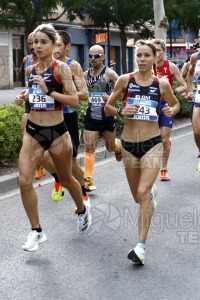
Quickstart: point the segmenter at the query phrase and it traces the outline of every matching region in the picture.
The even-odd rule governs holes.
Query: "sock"
[[[33,228],[30,230],[36,230],[38,232],[42,232],[42,229],[39,225],[39,228]]]
[[[92,174],[95,161],[95,156],[93,152],[85,152],[84,157],[85,173],[85,177],[91,177],[92,179]]]
[[[145,251],[146,249],[146,244],[142,242],[138,242],[137,245],[138,246],[142,247]]]
[[[79,215],[84,214],[86,210],[86,209],[85,205],[84,208],[83,212],[77,214]]]
[[[82,186],[81,187],[83,196],[87,196],[87,193],[84,185]]]
[[[163,171],[167,171],[167,167],[161,167],[160,170]]]
[[[59,183],[59,181],[58,177],[56,173],[51,173],[52,177],[54,177],[55,181],[55,182]]]

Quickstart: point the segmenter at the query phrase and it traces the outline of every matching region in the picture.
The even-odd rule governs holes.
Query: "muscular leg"
[[[192,122],[194,138],[196,144],[200,152],[200,124],[199,119],[200,121],[200,107],[195,107],[194,105],[193,113]]]
[[[103,134],[103,136],[105,143],[106,149],[110,152],[114,152],[115,150],[115,146],[116,148],[115,144],[116,130],[116,128],[113,132],[107,131],[106,130]]]
[[[75,203],[77,208],[77,212],[80,213],[84,210],[84,206],[82,198],[82,194],[81,187],[77,180],[72,176],[72,146],[71,139],[68,132],[67,132],[59,138],[55,140],[52,144],[51,148],[49,149],[49,153],[52,159],[55,166],[56,172],[60,181],[61,185],[67,189],[72,197]]]
[[[29,113],[24,113],[21,120],[21,128],[22,136],[23,136],[26,126],[28,118],[29,118]]]
[[[33,228],[38,228],[40,223],[39,222],[39,217],[37,205],[38,201],[37,196],[33,187],[32,181],[33,179],[35,169],[44,151],[38,143],[25,131],[23,138],[24,142],[20,152],[19,159],[19,183],[22,201],[26,212],[32,227]]]
[[[155,146],[148,152],[142,157],[140,161],[135,157],[128,152],[123,149],[123,160],[126,172],[127,179],[133,196],[135,200],[139,205],[138,222],[138,235],[139,241],[145,243],[149,229],[152,213],[152,206],[150,200],[150,195],[151,189],[160,169],[160,165],[163,152],[162,150],[163,148],[161,143]]]
[[[99,136],[99,132],[97,131],[92,131],[84,130],[83,139],[84,137],[85,151],[85,177],[91,177],[92,179],[92,173],[94,165],[95,159],[94,154],[96,146],[97,141]]]
[[[170,152],[171,147],[169,139],[171,132],[171,128],[163,126],[160,130],[162,140],[163,144],[163,154],[161,166],[163,168],[167,168],[167,164]]]

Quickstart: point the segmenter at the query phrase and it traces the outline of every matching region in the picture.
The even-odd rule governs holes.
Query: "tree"
[[[38,24],[39,20],[39,11],[41,8],[42,16],[42,22],[55,21],[60,18],[61,14],[62,16],[65,11],[64,7],[59,17],[47,19],[53,13],[51,12],[56,10],[58,5],[61,4],[62,6],[62,1],[58,0],[22,0],[24,1],[19,0],[15,0],[11,2],[4,0],[0,0],[0,28],[25,28],[25,36],[27,40],[28,35],[33,31]]]
[[[65,6],[67,8],[68,15],[71,21],[78,15],[82,20],[84,17],[84,13],[86,10],[90,17],[93,21],[94,26],[97,28],[105,28],[108,26],[108,22],[113,25],[119,28],[121,40],[122,58],[122,67],[123,73],[127,73],[126,57],[126,53],[127,33],[129,29],[140,31],[142,32],[144,28],[149,35],[150,32],[145,24],[150,18],[153,18],[153,11],[152,0],[141,0],[129,1],[127,6],[127,0],[76,0],[78,1],[70,0],[65,0]]]
[[[165,14],[164,4],[163,0],[153,0],[154,17],[155,21],[155,37],[164,40],[166,43],[166,40],[168,24],[167,18]]]

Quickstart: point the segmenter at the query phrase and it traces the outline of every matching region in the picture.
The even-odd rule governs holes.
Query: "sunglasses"
[[[94,55],[90,54],[88,56],[91,60],[92,58],[96,59],[100,58],[103,54],[92,54]]]

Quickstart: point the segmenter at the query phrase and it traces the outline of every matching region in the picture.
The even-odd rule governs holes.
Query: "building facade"
[[[82,22],[68,22],[60,19],[59,22],[52,23],[56,29],[67,30],[72,38],[72,46],[69,53],[68,53],[70,57],[78,61],[81,65],[84,71],[89,68],[88,53],[90,47],[95,44],[100,44],[104,48],[106,57],[105,64],[110,64],[110,67],[114,69],[119,75],[122,73],[121,66],[121,43],[119,30],[113,27],[110,28],[109,33],[109,41],[108,38],[108,33],[106,28],[101,30],[87,26]],[[25,86],[25,73],[23,63],[23,58],[26,54],[26,44],[23,27],[21,30],[0,30],[0,89],[11,89]],[[127,66],[129,71],[133,71],[133,60],[134,62],[133,46],[134,45],[127,47]],[[130,38],[133,34],[128,32],[127,36]]]

